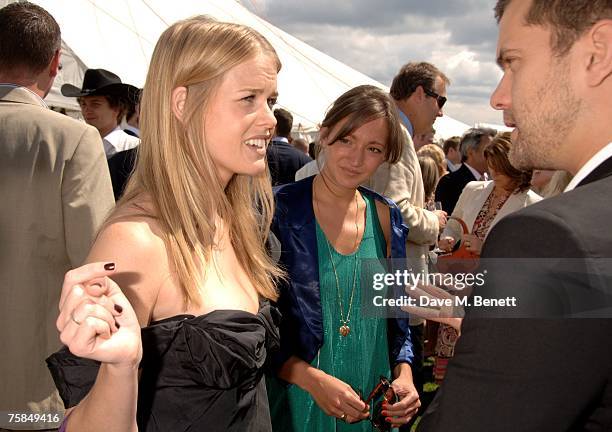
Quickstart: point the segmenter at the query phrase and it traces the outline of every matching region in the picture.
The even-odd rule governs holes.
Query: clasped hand
[[[117,366],[137,368],[142,356],[140,326],[134,310],[120,288],[109,276],[115,273],[114,264],[97,262],[85,265],[67,272],[65,276],[59,305],[60,313],[56,322],[56,326],[60,332],[60,339],[74,355]]]

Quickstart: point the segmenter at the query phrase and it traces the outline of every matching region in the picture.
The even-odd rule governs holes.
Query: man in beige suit
[[[432,212],[423,208],[425,199],[421,172],[413,142],[413,136],[430,132],[437,117],[442,116],[442,108],[446,100],[446,86],[449,82],[448,78],[434,66],[428,63],[407,63],[402,67],[392,82],[390,93],[397,106],[406,134],[406,138],[401,160],[395,165],[384,164],[377,170],[369,186],[378,192],[394,200],[401,210],[405,223],[409,228],[407,247],[408,266],[414,273],[427,272],[427,256],[430,246],[435,243],[439,234],[446,224],[446,213],[438,210]],[[415,358],[413,366],[414,383],[421,394],[422,390],[423,333],[424,320],[411,315],[410,324]]]
[[[0,430],[46,430],[57,427],[62,418],[63,408],[45,363],[45,358],[61,346],[55,325],[60,294],[64,273],[83,262],[99,226],[114,204],[110,179],[100,136],[96,129],[48,109],[43,100],[51,87],[60,66],[60,29],[53,17],[40,7],[29,3],[12,3],[0,10],[0,113],[0,277],[0,326],[2,334],[2,349],[0,353]]]

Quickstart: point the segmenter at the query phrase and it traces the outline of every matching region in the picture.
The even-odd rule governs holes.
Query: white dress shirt
[[[141,143],[139,139],[126,133],[118,126],[116,128],[103,138],[104,149],[107,159],[111,157],[115,154],[122,151],[128,150],[137,146]]]

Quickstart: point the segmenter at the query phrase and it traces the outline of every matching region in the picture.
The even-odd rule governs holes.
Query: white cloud
[[[308,2],[284,0],[257,1],[256,12],[275,25],[316,48],[388,86],[401,66],[410,61],[429,61],[437,66],[448,75],[452,83],[448,90],[449,101],[444,110],[448,115],[469,124],[480,122],[501,123],[501,115],[489,107],[489,98],[501,75],[495,63],[496,26],[492,11],[495,0],[465,0],[449,2],[438,0],[421,1],[413,0],[387,0],[376,2],[364,0],[343,1],[315,0]]]

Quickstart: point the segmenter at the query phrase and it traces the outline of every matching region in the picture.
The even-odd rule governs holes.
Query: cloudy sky
[[[452,83],[448,90],[449,101],[445,107],[446,114],[470,125],[479,122],[503,124],[502,115],[489,107],[489,97],[502,74],[495,63],[495,51],[497,28],[493,15],[494,0],[248,0],[241,0],[242,4],[250,10],[283,30],[378,81],[389,86],[393,77],[404,63],[411,61],[428,61],[436,65],[450,78]]]

